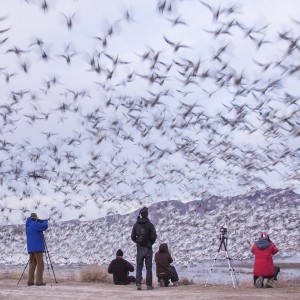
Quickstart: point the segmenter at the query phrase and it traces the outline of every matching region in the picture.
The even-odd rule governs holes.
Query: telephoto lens
[[[220,228],[220,232],[222,235],[226,235],[227,233],[227,228],[223,227]]]

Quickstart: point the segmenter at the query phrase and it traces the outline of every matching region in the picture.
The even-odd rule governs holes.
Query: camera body
[[[227,228],[222,226],[220,229],[220,237],[226,237],[227,235]]]

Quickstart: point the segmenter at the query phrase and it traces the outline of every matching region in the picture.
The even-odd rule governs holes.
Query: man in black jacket
[[[127,285],[131,283],[131,282],[135,282],[135,277],[133,276],[129,276],[129,272],[133,272],[135,270],[134,269],[133,265],[123,258],[123,250],[119,249],[116,254],[116,258],[111,262],[108,268],[108,273],[113,274],[113,280],[115,285]]]
[[[154,288],[152,284],[152,259],[153,255],[152,246],[155,243],[157,236],[155,228],[148,218],[148,208],[145,207],[140,210],[137,220],[138,221],[134,224],[131,235],[131,239],[136,243],[137,247],[136,266],[137,264],[136,271],[136,282],[137,290],[141,290],[142,272],[144,260],[146,267],[146,281],[147,289],[151,290]]]

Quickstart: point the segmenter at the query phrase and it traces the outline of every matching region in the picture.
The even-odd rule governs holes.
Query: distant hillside
[[[267,231],[280,250],[280,257],[289,257],[300,253],[300,237],[299,233],[300,223],[299,213],[300,195],[290,191],[282,190],[268,190],[235,197],[216,197],[184,203],[173,200],[156,203],[149,208],[150,219],[156,226],[158,238],[153,248],[155,252],[161,242],[167,242],[176,261],[183,265],[192,265],[204,259],[211,259],[215,257],[219,243],[219,227],[226,225],[228,229],[228,250],[232,259],[247,259],[251,258],[250,248],[260,231]],[[135,262],[135,246],[130,237],[132,227],[139,211],[126,215],[117,215],[104,217],[97,220],[81,222],[76,220],[59,223],[49,222],[50,228],[45,234],[48,247],[53,263],[62,264],[78,263],[99,264],[105,264],[109,262],[118,248],[122,248],[127,259]],[[13,264],[23,263],[27,261],[26,243],[25,239],[24,226],[16,225],[0,226],[0,258],[2,263]]]

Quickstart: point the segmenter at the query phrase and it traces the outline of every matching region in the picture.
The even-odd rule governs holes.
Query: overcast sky
[[[113,1],[82,0],[74,1],[0,0],[0,61],[1,149],[0,153],[2,184],[0,198],[3,216],[8,217],[14,212],[14,219],[19,220],[31,210],[36,210],[46,217],[53,215],[61,219],[80,217],[84,219],[95,218],[108,213],[123,213],[157,201],[173,199],[188,201],[214,195],[224,196],[242,194],[256,189],[283,188],[299,189],[299,179],[296,175],[299,164],[299,128],[299,112],[299,101],[287,106],[285,101],[286,93],[295,96],[299,95],[299,72],[285,71],[299,64],[299,20],[300,2],[296,0],[232,1],[199,1],[193,0],[171,1],[151,0]],[[237,129],[227,121],[239,117],[238,107],[247,107]],[[30,172],[40,171],[43,166],[48,179],[33,179]],[[190,83],[184,78],[198,62],[200,66]],[[261,120],[273,114],[274,125]],[[277,84],[262,93],[267,84],[279,80]],[[99,120],[92,120],[87,117],[98,112]],[[5,105],[11,106],[15,111],[4,117],[8,110]],[[287,33],[289,39],[280,39],[279,33]],[[285,56],[294,39],[296,46]],[[33,160],[32,155],[38,152],[40,158]],[[280,128],[266,135],[274,126]],[[20,170],[20,177],[14,175],[15,170]],[[71,154],[76,158],[66,163]],[[153,104],[155,97],[159,97],[158,104]],[[150,75],[159,76],[151,82]],[[192,104],[191,114],[185,113]],[[145,150],[145,144],[150,144],[150,150]],[[57,145],[58,155],[52,152]]]

